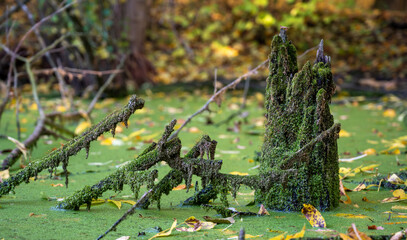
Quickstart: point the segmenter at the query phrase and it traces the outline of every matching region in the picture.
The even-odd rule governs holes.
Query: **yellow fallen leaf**
[[[257,235],[245,234],[244,239],[249,239],[258,238],[263,236],[263,234],[261,235]],[[230,236],[232,237],[228,237],[228,239],[238,239],[238,236]]]
[[[0,171],[0,182],[1,184],[2,180],[7,179],[10,177],[9,173],[9,169],[5,169],[7,170]]]
[[[182,190],[187,188],[185,184],[181,184],[177,186],[172,189],[173,190],[177,191],[178,190]],[[194,187],[193,186],[193,184],[191,184],[190,188]]]
[[[137,203],[135,201],[129,200],[119,200],[123,203],[126,203],[131,205],[135,205]]]
[[[393,210],[407,210],[407,206],[398,205],[392,206],[391,210],[392,209]]]
[[[352,224],[352,228],[351,226],[348,230],[348,235],[354,239],[361,240],[372,240],[368,235],[364,233],[359,231],[356,227],[355,224]]]
[[[62,187],[65,185],[61,184],[51,184],[52,187]]]
[[[87,121],[81,121],[83,122],[79,123],[74,132],[77,135],[81,134],[83,132],[87,129],[91,127],[91,122]]]
[[[157,133],[149,134],[151,135],[139,136],[141,137],[137,140],[144,141],[148,141],[152,140],[159,135],[161,134],[158,132]]]
[[[350,133],[342,129],[341,129],[339,133],[339,137],[342,137],[340,138],[345,137],[349,137],[352,135]]]
[[[108,199],[107,201],[110,203],[114,204],[118,209],[121,209],[122,204],[121,201],[119,201]]]
[[[124,142],[125,141],[135,140],[137,136],[139,136],[147,130],[144,128],[141,129],[131,133],[130,135],[129,133],[129,136],[123,138]]]
[[[59,106],[56,107],[56,111],[59,112],[66,112],[67,110],[68,109],[64,106],[59,105]]]
[[[24,143],[21,142],[11,137],[7,137],[7,139],[15,144],[18,149],[22,152],[25,160],[27,160],[27,149]]]
[[[339,233],[339,237],[340,236],[342,240],[354,240],[354,239],[345,234],[341,233]]]
[[[36,103],[33,103],[27,108],[32,111],[37,111],[38,109],[38,107]]]
[[[340,167],[339,172],[341,174],[347,174],[351,172],[351,168]]]
[[[377,153],[375,149],[371,148],[364,150],[363,153],[369,155],[376,155]]]
[[[356,218],[360,219],[367,218],[367,216],[360,214],[355,215],[355,214],[339,213],[335,214],[334,216],[340,217],[351,218]]]
[[[396,115],[396,111],[393,109],[388,109],[384,111],[382,115],[385,117],[392,118],[394,118]]]
[[[360,191],[366,189],[366,185],[362,183],[361,183],[351,191]]]
[[[301,231],[297,233],[296,233],[293,235],[287,235],[285,238],[285,240],[295,239],[302,238],[304,237],[305,231],[305,223]]]
[[[177,225],[177,221],[175,218],[174,221],[170,229],[168,229],[158,233],[149,239],[149,240],[159,237],[163,237],[170,236],[173,230]]]
[[[232,171],[234,172],[229,172],[229,174],[233,175],[246,176],[250,174],[246,173],[242,173],[237,171]]]
[[[394,197],[398,197],[400,199],[407,199],[407,197],[404,190],[402,189],[398,189],[394,191],[393,194]]]
[[[384,224],[388,225],[401,224],[406,224],[407,222],[407,221],[402,221],[404,222],[385,222]]]
[[[313,206],[309,204],[303,204],[303,207],[301,211],[305,216],[312,227],[317,227],[326,228],[326,223],[323,217],[319,211]],[[304,224],[304,228],[305,230],[305,226]]]
[[[284,233],[279,235],[278,235],[269,239],[270,240],[284,240],[285,239],[285,235],[287,232]]]

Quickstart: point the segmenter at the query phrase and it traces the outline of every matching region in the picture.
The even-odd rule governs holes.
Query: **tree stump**
[[[280,35],[273,37],[271,53],[269,57],[269,68],[270,72],[267,81],[265,106],[266,110],[265,137],[260,160],[260,178],[264,185],[256,191],[256,200],[263,203],[271,209],[289,211],[299,211],[304,203],[308,203],[322,210],[329,210],[339,205],[339,169],[337,147],[337,141],[340,125],[335,124],[328,105],[335,90],[330,64],[330,58],[323,53],[323,41],[321,41],[317,54],[317,58],[314,64],[307,62],[298,72],[296,49],[292,43],[287,40],[286,29],[282,27]]]

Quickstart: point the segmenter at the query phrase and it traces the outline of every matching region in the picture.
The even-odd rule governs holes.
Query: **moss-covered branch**
[[[127,127],[127,122],[129,118],[137,109],[141,109],[144,105],[144,100],[137,98],[134,94],[126,106],[104,118],[101,122],[93,126],[87,131],[71,140],[63,146],[57,149],[40,159],[32,162],[24,169],[20,171],[9,179],[0,184],[0,196],[7,194],[11,191],[13,191],[15,187],[24,182],[28,183],[31,177],[37,177],[38,173],[48,168],[51,174],[59,165],[61,162],[65,173],[67,172],[69,157],[78,153],[81,149],[85,149],[87,153],[89,152],[90,142],[95,141],[103,132],[111,131],[113,135],[117,124],[123,122]],[[66,177],[66,185],[68,182],[68,174],[64,174]]]

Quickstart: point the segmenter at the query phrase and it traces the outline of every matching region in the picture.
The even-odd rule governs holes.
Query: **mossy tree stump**
[[[316,60],[314,64],[307,62],[300,71],[298,71],[296,49],[292,43],[286,39],[285,29],[281,29],[280,35],[273,38],[271,53],[269,59],[269,75],[267,79],[266,98],[266,132],[260,160],[260,177],[264,184],[256,192],[256,200],[264,203],[267,207],[278,210],[299,211],[306,202],[322,210],[329,210],[339,205],[339,170],[337,148],[337,141],[340,125],[335,124],[328,105],[334,92],[335,86],[331,75],[330,58],[323,55],[323,41],[321,41],[318,51]]]

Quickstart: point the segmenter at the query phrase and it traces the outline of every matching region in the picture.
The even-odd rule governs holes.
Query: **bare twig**
[[[8,20],[9,16],[16,12],[20,9],[20,7],[18,4],[13,6],[5,12],[0,18],[0,23],[2,23],[4,21]],[[23,4],[25,4],[29,2],[31,0],[23,0]]]
[[[154,189],[150,189],[138,200],[136,204],[135,204],[118,220],[104,233],[97,238],[97,240],[99,240],[106,236],[109,232],[114,231],[115,231],[117,226],[129,216],[134,214],[136,208],[138,208],[144,204],[149,198],[152,193],[152,190]]]
[[[92,70],[86,69],[79,69],[66,67],[62,67],[33,70],[33,74],[35,75],[42,74],[48,75],[55,71],[60,71],[61,75],[70,74],[79,78],[80,78],[86,75],[95,75],[100,76],[112,74],[116,74],[124,72],[122,69],[105,70],[101,71]],[[18,75],[19,77],[22,76],[26,75],[26,72],[19,72]]]
[[[178,136],[179,132],[196,116],[209,109],[209,104],[214,101],[215,101],[216,98],[221,96],[221,94],[224,94],[228,89],[233,88],[244,79],[254,74],[256,74],[259,69],[268,63],[268,59],[267,59],[253,69],[246,73],[242,75],[224,87],[219,90],[211,96],[209,100],[197,111],[190,116],[181,126],[181,127],[174,132],[170,137],[169,139],[173,139],[174,137]]]
[[[100,88],[94,97],[87,110],[87,112],[89,115],[92,111],[96,103],[102,94],[103,92],[107,87],[113,80],[114,80],[115,76],[120,72],[116,71],[115,72],[114,71]],[[116,70],[118,70],[122,68],[124,64],[125,60],[125,56],[122,56],[122,57],[119,64],[116,68]]]

